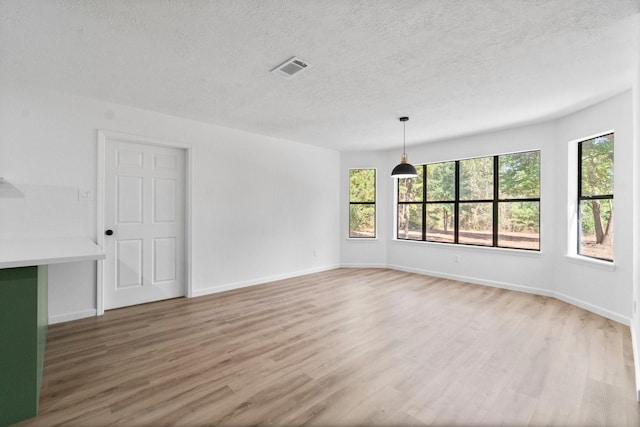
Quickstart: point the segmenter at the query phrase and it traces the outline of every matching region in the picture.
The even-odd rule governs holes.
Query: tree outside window
[[[375,169],[349,169],[349,176],[350,181],[349,188],[349,238],[376,238],[376,173]]]
[[[398,180],[397,239],[511,248],[516,249],[540,250],[540,150],[531,151],[435,163],[417,166],[418,177]]]
[[[455,243],[455,225],[454,221],[455,215],[456,185],[456,167],[455,162],[444,162],[440,163],[426,164],[427,182],[427,201],[430,203],[426,206],[427,212],[427,219],[426,240],[429,241],[451,243]]]
[[[397,235],[398,239],[417,240],[422,240],[423,232],[423,210],[424,171],[423,167],[417,167],[418,177],[398,179],[398,192]]]
[[[578,254],[590,257],[609,261],[613,261],[614,253],[614,199],[613,190],[614,168],[614,134],[609,134],[578,142]]]
[[[498,213],[498,245],[502,247],[539,250],[540,244],[540,151],[530,151],[503,155],[498,157],[498,176],[499,200],[497,205]]]

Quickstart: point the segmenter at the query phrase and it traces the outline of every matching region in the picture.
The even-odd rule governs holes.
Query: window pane
[[[375,204],[351,204],[350,207],[349,237],[354,238],[360,237],[375,238]]]
[[[586,200],[580,201],[580,231],[579,254],[592,257],[613,261],[613,241],[614,237],[613,222],[613,214],[614,212],[613,199],[605,199],[603,200]]]
[[[423,195],[423,166],[415,166],[419,176],[412,178],[408,178],[398,179],[398,202],[417,202],[422,201]]]
[[[478,158],[463,160],[459,162],[460,166],[460,200],[486,200],[493,199],[493,157]]]
[[[492,203],[460,203],[459,208],[459,243],[464,243],[468,244],[493,246],[492,223]]]
[[[538,198],[540,193],[540,151],[531,151],[527,152],[503,155],[499,156],[499,199],[528,198]]]
[[[453,203],[440,203],[436,204],[427,204],[427,223],[426,240],[438,242],[454,242],[454,207]]]
[[[350,202],[375,202],[375,169],[350,169],[350,184],[349,188],[350,194]]]
[[[580,160],[582,165],[582,174],[581,178],[582,190],[582,196],[606,195],[613,194],[613,174],[614,162],[613,149],[614,139],[613,134],[595,138],[581,143],[582,147],[582,155]]]
[[[397,238],[399,239],[422,240],[422,204],[398,204],[398,223]]]
[[[441,163],[429,164],[426,166],[427,170],[427,201],[453,201],[455,198],[455,162],[445,162]]]
[[[498,246],[511,248],[539,250],[540,246],[539,219],[539,202],[500,202],[498,206]]]

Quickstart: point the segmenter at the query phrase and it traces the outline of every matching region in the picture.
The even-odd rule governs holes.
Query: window
[[[426,239],[430,241],[454,243],[455,239],[454,230],[455,196],[456,192],[455,183],[455,162],[445,162],[426,165],[427,183],[427,200],[429,203],[426,207],[427,214]]]
[[[540,249],[540,150],[428,164],[416,166],[418,177],[398,180],[397,239],[536,250]]]
[[[423,232],[423,185],[424,169],[417,167],[418,176],[414,178],[407,178],[398,180],[398,238],[413,240],[421,240]]]
[[[529,151],[498,156],[498,199],[497,208],[498,246],[512,248],[536,250],[540,250],[540,151]]]
[[[376,173],[375,169],[349,169],[349,238],[376,238]]]
[[[614,134],[610,134],[583,141],[578,143],[578,254],[585,256],[609,261],[613,261],[614,216],[613,189],[614,165]]]

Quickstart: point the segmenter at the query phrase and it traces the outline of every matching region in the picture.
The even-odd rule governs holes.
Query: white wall
[[[108,103],[4,82],[0,87],[0,174],[17,187],[23,197],[0,198],[0,238],[79,236],[95,237],[95,202],[80,202],[77,198],[78,187],[96,191],[96,129],[105,129],[192,144],[194,156],[193,181],[193,288],[196,295],[344,265],[349,266],[384,266],[551,295],[559,297],[625,323],[631,322],[633,289],[633,232],[633,200],[640,198],[633,173],[633,159],[640,164],[640,149],[633,151],[633,135],[633,102],[639,104],[637,92],[627,92],[574,114],[547,123],[410,147],[406,150],[415,164],[541,148],[542,152],[541,253],[399,241],[393,240],[394,183],[387,174],[399,160],[400,149],[387,152],[341,153]],[[616,257],[615,270],[601,269],[597,263],[575,263],[566,257],[569,229],[567,221],[569,142],[611,129],[616,132]],[[53,322],[95,314],[95,262],[51,266],[50,313]],[[377,167],[378,239],[371,241],[348,239],[348,168]],[[232,173],[238,166],[248,172],[238,176]],[[640,211],[636,202],[635,215]]]
[[[0,198],[0,238],[16,238],[70,236],[96,237],[96,201],[78,201],[78,187],[96,192],[97,128],[189,144],[193,146],[193,210],[192,277],[194,296],[226,289],[336,267],[340,262],[340,200],[339,196],[340,158],[339,152],[243,132],[91,99],[37,89],[16,83],[1,82],[0,88],[0,173],[20,191],[19,197]],[[50,321],[57,322],[95,314],[95,262],[50,266]]]
[[[635,183],[634,194],[633,221],[634,225],[633,240],[634,244],[633,251],[634,268],[633,271],[633,311],[631,327],[635,360],[636,383],[637,397],[640,402],[640,294],[640,52],[638,52],[638,65],[636,68],[636,77],[633,90],[633,121],[634,143],[634,153],[633,157],[634,163],[633,169],[634,173],[632,182]],[[640,38],[640,27],[637,34]]]
[[[411,160],[418,164],[461,159],[472,157],[486,156],[517,151],[541,149],[541,252],[535,252],[418,242],[411,242],[396,240],[390,243],[388,253],[388,264],[395,268],[490,285],[545,293],[553,291],[553,269],[548,267],[552,264],[554,253],[553,237],[556,233],[553,215],[555,208],[553,199],[549,196],[553,193],[556,171],[549,152],[554,146],[553,138],[554,126],[549,123],[433,143],[408,149]],[[388,168],[398,161],[397,156],[392,155]],[[391,182],[388,191],[395,191]]]
[[[380,166],[384,164],[387,155],[382,152],[370,152],[366,153],[356,152],[344,152],[342,156],[340,176],[340,181],[343,185],[340,194],[341,222],[341,264],[346,267],[385,267],[387,263],[386,254],[387,243],[393,236],[392,230],[388,226],[391,212],[386,207],[393,203],[393,199],[389,199],[389,194],[387,190],[388,185],[391,180],[389,170]],[[362,238],[349,238],[349,168],[376,168],[376,197],[377,201],[376,220],[376,239]]]
[[[373,156],[369,153],[342,153],[342,235],[347,236],[348,216],[346,198],[348,187],[347,168],[362,166],[361,157],[370,166],[379,168],[379,190],[385,203],[377,206],[386,223],[378,224],[386,233],[386,240],[359,245],[365,250],[346,250],[343,242],[343,265],[353,266],[369,264],[369,253],[376,253],[376,263],[382,263],[380,252],[386,249],[386,266],[398,269],[554,296],[629,325],[631,313],[632,233],[632,145],[631,92],[626,92],[569,116],[544,123],[461,138],[407,147],[410,162],[418,164],[536,149],[541,149],[541,252],[534,252],[393,240],[395,183],[390,179],[383,179],[399,160],[400,149]],[[611,129],[615,130],[615,183],[616,211],[615,270],[603,269],[599,262],[581,262],[568,258],[568,228],[569,142]]]
[[[367,265],[370,253],[375,251],[378,256],[376,261],[392,268],[498,286],[507,286],[524,290],[553,291],[553,270],[546,267],[552,264],[554,248],[553,239],[555,225],[552,220],[553,200],[543,206],[541,213],[542,229],[546,231],[541,240],[542,253],[510,250],[394,240],[394,211],[395,181],[389,177],[390,170],[400,161],[400,146],[397,150],[386,153],[377,153],[375,167],[379,167],[379,200],[385,200],[385,204],[379,203],[378,210],[387,223],[380,223],[379,228],[384,230],[386,241],[374,242],[367,245],[356,242],[349,245],[360,250],[347,251],[343,243],[343,265],[354,266]],[[545,153],[553,148],[554,125],[551,123],[464,138],[408,147],[407,152],[412,163],[419,164],[533,149],[542,149],[542,195],[552,192],[555,170]],[[343,175],[347,168],[362,164],[362,158],[370,160],[370,153],[342,153]],[[343,236],[347,235],[348,211],[343,207],[343,221],[347,221],[343,226]],[[348,193],[348,179],[345,174],[342,179],[345,200]],[[386,250],[386,261],[382,261],[379,254]],[[345,254],[350,254],[350,258],[345,262]]]
[[[633,162],[632,96],[629,91],[557,121],[555,156],[558,170],[564,171],[563,165],[575,164],[572,158],[568,158],[569,142],[611,130],[615,132],[614,162],[615,166],[614,184],[615,216],[614,257],[615,270],[600,268],[602,263],[593,262],[577,263],[574,258],[561,256],[556,258],[556,291],[560,294],[591,305],[592,311],[605,310],[601,314],[629,324],[632,310],[633,232],[632,202],[633,198]],[[557,177],[555,197],[559,215],[567,205],[575,202],[575,172],[559,173]],[[565,214],[564,223],[558,223],[558,232],[556,236],[559,255],[566,253],[569,239],[572,243],[576,240],[570,236],[576,231],[567,225]]]

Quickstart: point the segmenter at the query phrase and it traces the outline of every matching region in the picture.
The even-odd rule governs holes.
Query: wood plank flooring
[[[640,407],[635,399],[630,328],[555,299],[390,270],[370,269],[340,269],[194,299],[177,299],[110,311],[102,316],[50,326],[39,416],[21,424],[25,426],[85,426],[306,425],[325,426],[485,425],[640,426]]]

